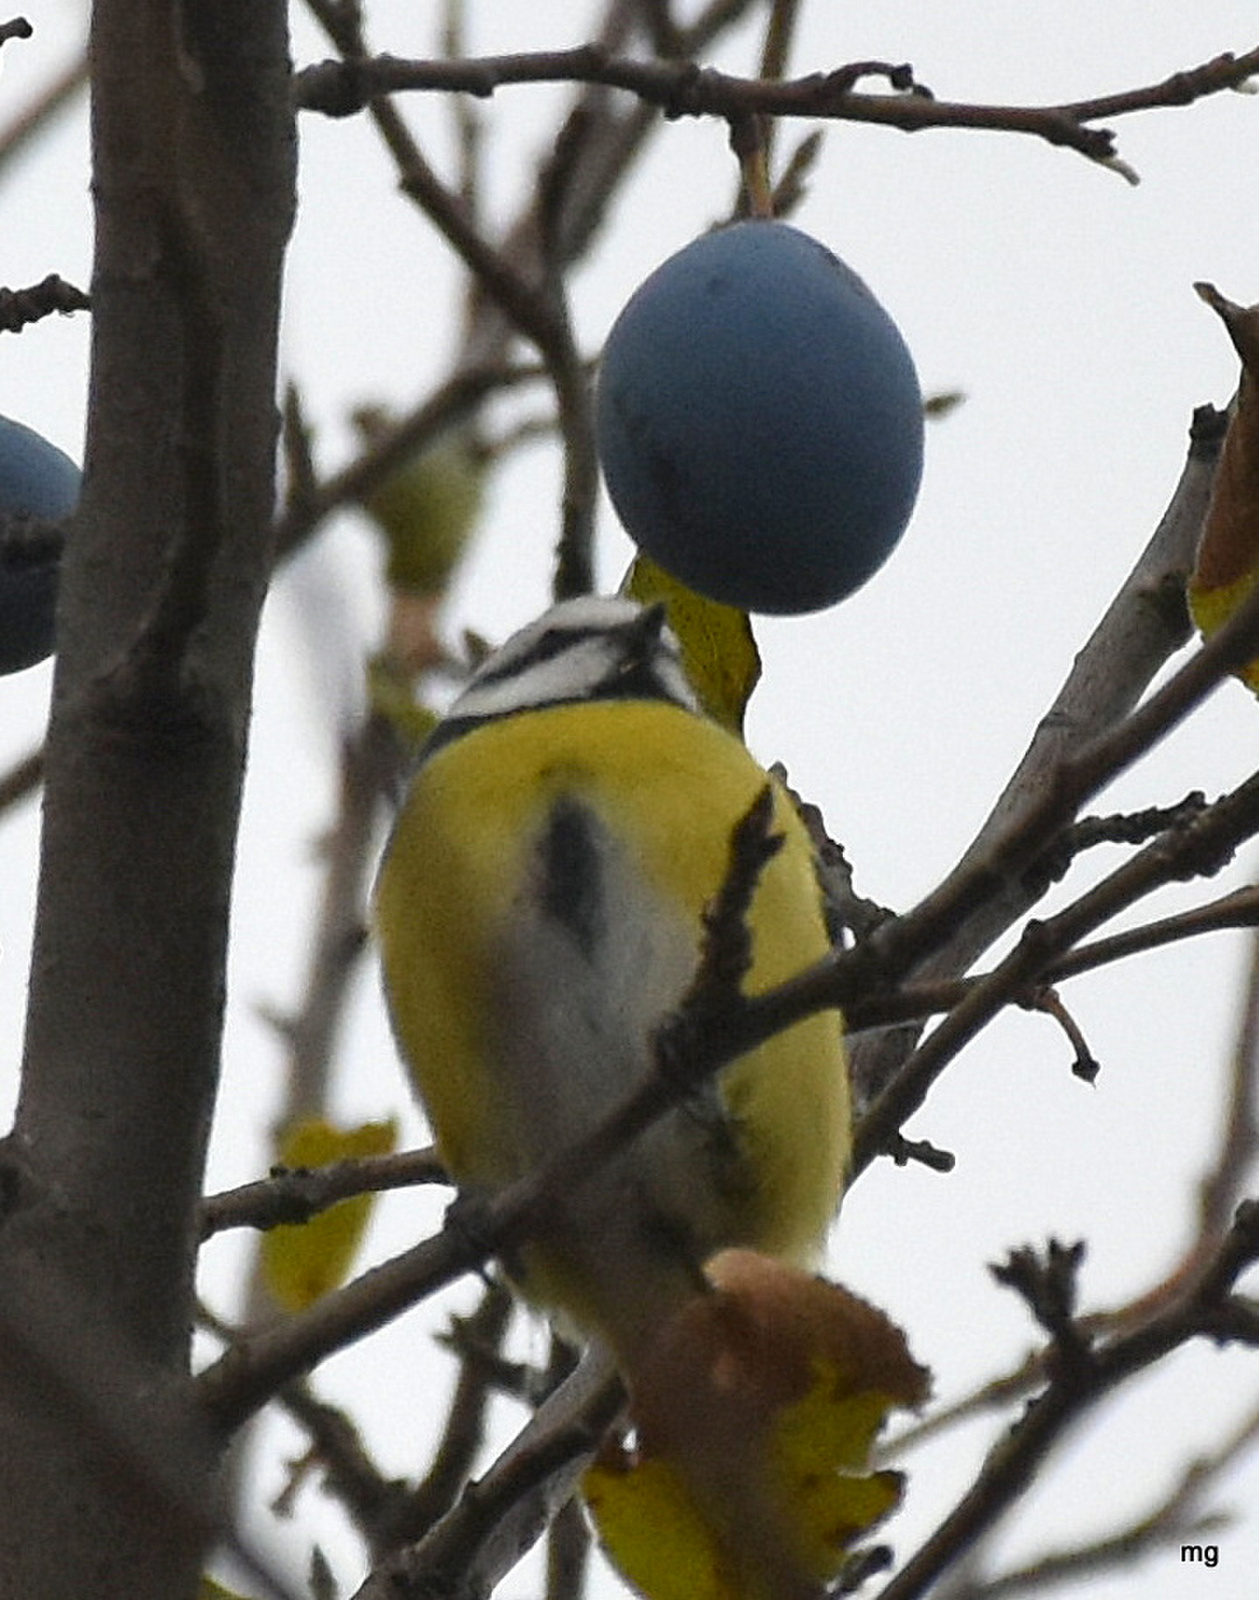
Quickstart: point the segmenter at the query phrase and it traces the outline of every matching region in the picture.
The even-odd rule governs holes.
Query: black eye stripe
[[[591,598],[564,603],[512,638],[476,670],[418,754],[417,764],[422,765],[445,745],[490,722],[559,706],[632,700],[664,702],[696,714],[701,709],[682,669],[677,641],[666,629],[663,605],[641,607],[629,601]]]
[[[593,628],[561,629],[549,629],[532,642],[525,653],[500,655],[498,659],[491,659],[477,671],[475,677],[478,684],[495,684],[515,677],[531,666],[544,664],[559,657],[574,647],[606,636],[606,630]]]

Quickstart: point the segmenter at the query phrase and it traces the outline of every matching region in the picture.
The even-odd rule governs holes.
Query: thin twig
[[[0,775],[0,815],[21,800],[33,795],[42,781],[44,769],[44,751],[42,746],[22,757],[6,772]]]
[[[1259,1153],[1259,1127],[1256,1120],[1256,1098],[1259,1093],[1259,941],[1253,939],[1251,971],[1229,1068],[1222,1131],[1217,1155],[1199,1186],[1198,1220],[1193,1240],[1157,1284],[1123,1305],[1079,1318],[1079,1324],[1090,1340],[1111,1339],[1141,1327],[1183,1299],[1198,1284],[1229,1228]],[[1047,1351],[1032,1354],[1016,1368],[989,1380],[968,1395],[902,1431],[880,1452],[882,1462],[893,1462],[944,1432],[989,1412],[1006,1410],[1047,1380]],[[1243,1428],[1223,1453],[1228,1454],[1247,1437]]]
[[[624,1392],[606,1357],[590,1351],[575,1371],[543,1405],[523,1431],[481,1479],[470,1484],[451,1511],[422,1542],[382,1562],[356,1594],[353,1600],[419,1600],[440,1590],[451,1574],[457,1572],[462,1593],[489,1594],[503,1575],[514,1566],[573,1493],[579,1473],[624,1402]]]
[[[295,1379],[277,1392],[276,1403],[305,1433],[312,1448],[299,1467],[302,1472],[317,1462],[325,1474],[327,1490],[338,1500],[369,1546],[373,1540],[373,1531],[391,1520],[400,1499],[405,1498],[405,1485],[387,1478],[366,1449],[357,1425],[347,1413],[320,1398],[306,1379]],[[217,1314],[203,1302],[198,1305],[198,1326],[229,1347],[245,1338],[243,1331]],[[295,1485],[291,1481],[287,1496]]]
[[[1051,919],[1026,926],[1017,947],[936,1028],[862,1119],[855,1134],[852,1171],[858,1174],[921,1104],[945,1066],[1001,1008],[1044,974],[1050,965],[1088,934],[1139,898],[1172,879],[1217,871],[1239,843],[1259,830],[1259,776],[1255,776],[1183,828],[1174,838],[1155,841]],[[1122,752],[1130,747],[1122,736],[1106,742]],[[1259,604],[1254,605],[1251,622],[1259,636]],[[1085,760],[1080,770],[1091,771],[1091,763]]]
[[[1075,660],[1055,700],[1045,713],[1027,750],[963,858],[937,892],[942,924],[913,970],[916,978],[958,978],[1037,901],[1039,887],[1019,870],[999,882],[988,875],[995,854],[1034,819],[1067,754],[1104,735],[1129,715],[1155,674],[1188,637],[1189,621],[1183,592],[1209,502],[1227,417],[1204,406],[1193,415],[1187,458],[1167,508],[1133,568]],[[852,1053],[852,1070],[859,1103],[869,1103],[897,1072],[913,1049],[918,1030],[908,1029],[859,1042]],[[1041,836],[1042,851],[1050,842],[1054,829]],[[1072,811],[1061,818],[1063,826],[1075,819]]]
[[[1046,967],[1042,980],[1053,985],[1146,952],[1209,933],[1259,927],[1259,887],[1248,886],[1186,911],[1159,918],[1112,935],[1082,943]],[[846,1028],[851,1036],[865,1030],[918,1021],[950,1011],[988,975],[983,973],[961,979],[906,983],[897,989],[851,999],[845,1007]]]
[[[1250,964],[1229,1072],[1229,1086],[1216,1160],[1200,1184],[1198,1233],[1201,1240],[1217,1239],[1226,1227],[1259,1155],[1259,935],[1250,940]]]
[[[350,464],[314,488],[301,504],[288,505],[277,519],[274,536],[278,561],[293,553],[336,508],[362,500],[406,459],[445,430],[469,417],[486,397],[532,382],[544,375],[544,369],[536,363],[498,364],[460,370],[429,393],[414,411],[398,421],[387,434],[359,454]]]
[[[314,1169],[280,1169],[265,1178],[206,1198],[202,1203],[198,1236],[203,1240],[234,1228],[266,1229],[283,1225],[300,1225],[349,1197],[421,1185],[449,1183],[449,1178],[433,1147],[373,1157],[346,1158]]]
[[[91,308],[89,295],[55,274],[49,274],[37,284],[18,290],[0,288],[0,332],[19,332],[28,325],[54,314],[67,314]]]
[[[1106,1342],[1090,1344],[1082,1360],[1049,1362],[1050,1381],[1035,1402],[992,1450],[973,1485],[878,1596],[878,1600],[916,1600],[988,1530],[1025,1491],[1064,1432],[1117,1386],[1191,1340],[1205,1336],[1221,1342],[1259,1343],[1259,1320],[1231,1293],[1238,1274],[1259,1255],[1259,1203],[1241,1208],[1208,1273],[1195,1288],[1157,1318]]]
[[[461,60],[402,60],[387,56],[349,62],[325,62],[302,69],[294,81],[298,106],[333,116],[351,115],[383,96],[415,90],[457,92],[487,98],[506,85],[545,82],[595,83],[627,90],[672,117],[709,115],[730,118],[755,114],[865,122],[913,131],[929,128],[968,128],[1030,135],[1073,149],[1098,162],[1116,161],[1114,133],[1090,124],[1143,110],[1182,106],[1203,97],[1240,86],[1259,71],[1259,48],[1238,57],[1229,52],[1154,84],[1084,100],[1039,107],[941,101],[915,81],[905,65],[866,61],[785,81],[741,78],[687,61],[615,58],[594,43],[566,49]],[[863,77],[885,76],[899,92],[891,94],[859,93],[853,85]]]
[[[989,1576],[965,1575],[955,1582],[948,1582],[938,1591],[938,1600],[1004,1600],[1094,1578],[1121,1567],[1129,1567],[1139,1556],[1202,1537],[1228,1526],[1233,1519],[1225,1513],[1198,1509],[1208,1488],[1252,1445],[1259,1430],[1259,1410],[1255,1411],[1224,1445],[1208,1457],[1193,1462],[1156,1504],[1112,1533],[1065,1550],[1052,1551],[1019,1568]]]
[[[22,108],[0,131],[0,174],[29,148],[34,139],[44,132],[53,119],[72,103],[86,87],[88,76],[86,52],[79,50],[44,86],[31,102]]]
[[[394,1505],[388,1518],[379,1520],[372,1529],[372,1548],[378,1557],[423,1538],[454,1507],[485,1443],[488,1406],[498,1391],[496,1361],[512,1315],[514,1301],[511,1292],[501,1281],[488,1283],[476,1309],[457,1320],[458,1338],[446,1341],[450,1348],[462,1350],[460,1370],[431,1463],[422,1480]]]

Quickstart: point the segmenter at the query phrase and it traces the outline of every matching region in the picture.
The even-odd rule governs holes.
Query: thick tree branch
[[[48,745],[39,892],[21,1092],[11,1147],[24,1178],[0,1226],[0,1299],[38,1327],[40,1298],[61,1275],[93,1310],[79,1325],[108,1328],[126,1359],[103,1356],[84,1375],[83,1407],[116,1412],[120,1429],[159,1393],[188,1426],[163,1430],[170,1450],[203,1433],[187,1380],[198,1203],[219,1064],[229,905],[257,618],[270,574],[279,275],[293,209],[294,152],[284,7],[279,0],[98,0],[93,10],[93,193],[96,205],[91,391],[83,494],[62,569],[58,655]],[[194,1592],[215,1497],[213,1454],[187,1447],[180,1486],[198,1518],[159,1517],[152,1497],[135,1494],[108,1439],[87,1448],[73,1405],[53,1405],[0,1359],[0,1504],[22,1541],[0,1541],[0,1590],[17,1594],[92,1594],[103,1600],[170,1600]]]

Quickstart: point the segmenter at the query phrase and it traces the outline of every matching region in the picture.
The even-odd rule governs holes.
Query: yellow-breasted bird
[[[653,1030],[679,1003],[696,973],[705,913],[724,882],[733,829],[768,783],[783,844],[761,872],[747,918],[753,958],[744,989],[755,994],[797,972],[828,950],[810,842],[786,794],[736,738],[700,714],[660,608],[608,597],[565,601],[517,634],[477,671],[423,751],[379,872],[374,913],[393,1025],[445,1162],[463,1192],[486,1195],[512,1182],[597,1124],[650,1068]],[[840,1018],[830,1011],[810,1017],[744,1055],[557,1202],[509,1268],[530,1298],[605,1341],[630,1373],[661,1327],[702,1286],[702,1263],[728,1245],[807,1264],[816,1256],[838,1203],[850,1143],[848,1086]]]

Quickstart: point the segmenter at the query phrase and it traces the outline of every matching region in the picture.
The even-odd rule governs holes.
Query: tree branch
[[[1001,1008],[1036,981],[1080,939],[1139,898],[1168,881],[1218,870],[1240,842],[1259,831],[1259,774],[1169,838],[1152,843],[1061,912],[1044,922],[1027,924],[1016,948],[955,1007],[919,1048],[861,1120],[854,1139],[852,1170],[857,1175],[921,1104],[945,1066]],[[1259,637],[1259,603],[1251,620]]]
[[[300,1225],[339,1202],[356,1195],[432,1183],[449,1183],[447,1175],[433,1147],[382,1156],[343,1159],[318,1168],[279,1171],[264,1179],[206,1198],[201,1207],[200,1236],[203,1241],[227,1230],[244,1227],[264,1229],[282,1225]]]
[[[116,1412],[120,1430],[158,1394],[188,1425],[162,1435],[171,1451],[204,1430],[187,1382],[198,1203],[219,1066],[230,896],[257,622],[271,567],[279,276],[295,199],[285,6],[276,0],[98,0],[92,10],[94,258],[91,385],[84,487],[62,569],[60,638],[48,741],[37,915],[20,1098],[11,1142],[26,1177],[0,1228],[0,1301],[35,1308],[62,1272],[92,1309],[79,1325],[111,1330],[127,1360],[102,1359],[82,1374],[84,1407]],[[0,1504],[22,1540],[1,1543],[0,1590],[23,1594],[92,1593],[100,1600],[169,1600],[196,1587],[208,1520],[217,1511],[213,1453],[188,1448],[176,1476],[197,1517],[157,1516],[154,1496],[137,1493],[114,1450],[86,1445],[74,1406],[52,1403],[0,1361]]]
[[[90,309],[90,299],[85,293],[55,274],[50,274],[37,284],[23,289],[0,288],[0,332],[20,332],[24,327],[55,313],[64,314]]]
[[[958,977],[1035,903],[1042,885],[1027,880],[1022,863],[1008,871],[1002,857],[1032,830],[1036,839],[1028,854],[1044,853],[1055,833],[1072,821],[1087,795],[1047,818],[1047,797],[1061,794],[1061,764],[1073,752],[1101,739],[1130,714],[1156,672],[1189,635],[1184,593],[1210,497],[1227,417],[1206,406],[1194,414],[1187,458],[1168,507],[1132,570],[1075,660],[1063,687],[1039,725],[1029,747],[978,834],[948,878],[919,908],[929,938],[911,964],[916,978]],[[903,1030],[856,1043],[851,1065],[859,1103],[869,1103],[900,1068],[914,1046],[917,1030]]]
[[[308,66],[295,76],[294,90],[297,106],[337,117],[355,114],[379,98],[404,91],[458,92],[484,98],[509,85],[544,82],[595,83],[629,91],[670,118],[708,115],[730,119],[754,114],[874,123],[909,131],[931,128],[969,128],[1031,135],[1102,162],[1115,161],[1116,145],[1112,131],[1091,126],[1094,122],[1159,107],[1175,107],[1243,84],[1259,70],[1259,48],[1238,57],[1228,52],[1158,83],[1091,99],[1040,107],[989,105],[942,101],[916,81],[909,66],[866,60],[793,80],[739,78],[690,61],[633,59],[613,56],[594,43],[569,49],[459,60],[402,60],[389,56]],[[857,93],[854,85],[868,77],[884,77],[898,94]]]
[[[877,1600],[917,1600],[1027,1489],[1047,1455],[1070,1425],[1128,1378],[1196,1337],[1256,1343],[1259,1329],[1245,1307],[1230,1296],[1237,1274],[1259,1256],[1259,1202],[1242,1206],[1212,1265],[1214,1269],[1187,1295],[1158,1318],[1110,1340],[1089,1345],[1082,1360],[1048,1360],[1049,1382],[1011,1431],[993,1448],[973,1485],[909,1561],[880,1592]]]
[[[811,1011],[845,1004],[898,949],[895,939],[908,927],[898,958],[905,963],[918,953],[913,914],[878,930],[863,947],[823,962],[799,978],[709,1016],[701,1032],[683,1023],[661,1029],[662,1058],[657,1070],[584,1139],[558,1154],[544,1169],[507,1189],[471,1217],[465,1208],[458,1224],[326,1298],[304,1316],[258,1335],[201,1375],[203,1400],[227,1427],[237,1425],[283,1383],[335,1349],[362,1336],[420,1298],[526,1235],[545,1212],[553,1195],[578,1183],[682,1098],[703,1078]],[[1222,855],[1259,826],[1259,777],[1187,824],[1175,842],[1158,841],[1046,924],[1027,930],[1017,949],[951,1013],[858,1128],[852,1169],[858,1174],[900,1127],[948,1061],[1003,1006],[1091,928],[1167,877],[1213,870]],[[1112,761],[1123,761],[1152,734],[1186,711],[1235,660],[1249,659],[1259,632],[1259,590],[1228,624],[1116,734],[1089,747],[1058,787],[1070,798],[1082,774],[1091,785],[1105,781]],[[886,954],[873,951],[887,933],[892,938]],[[737,851],[731,873],[740,871]]]
[[[384,1561],[356,1593],[354,1600],[423,1600],[456,1580],[459,1593],[488,1595],[502,1576],[514,1566],[573,1493],[578,1477],[602,1436],[624,1404],[623,1388],[606,1358],[592,1351],[541,1407],[522,1432],[480,1480],[468,1484],[457,1503],[424,1540]]]

